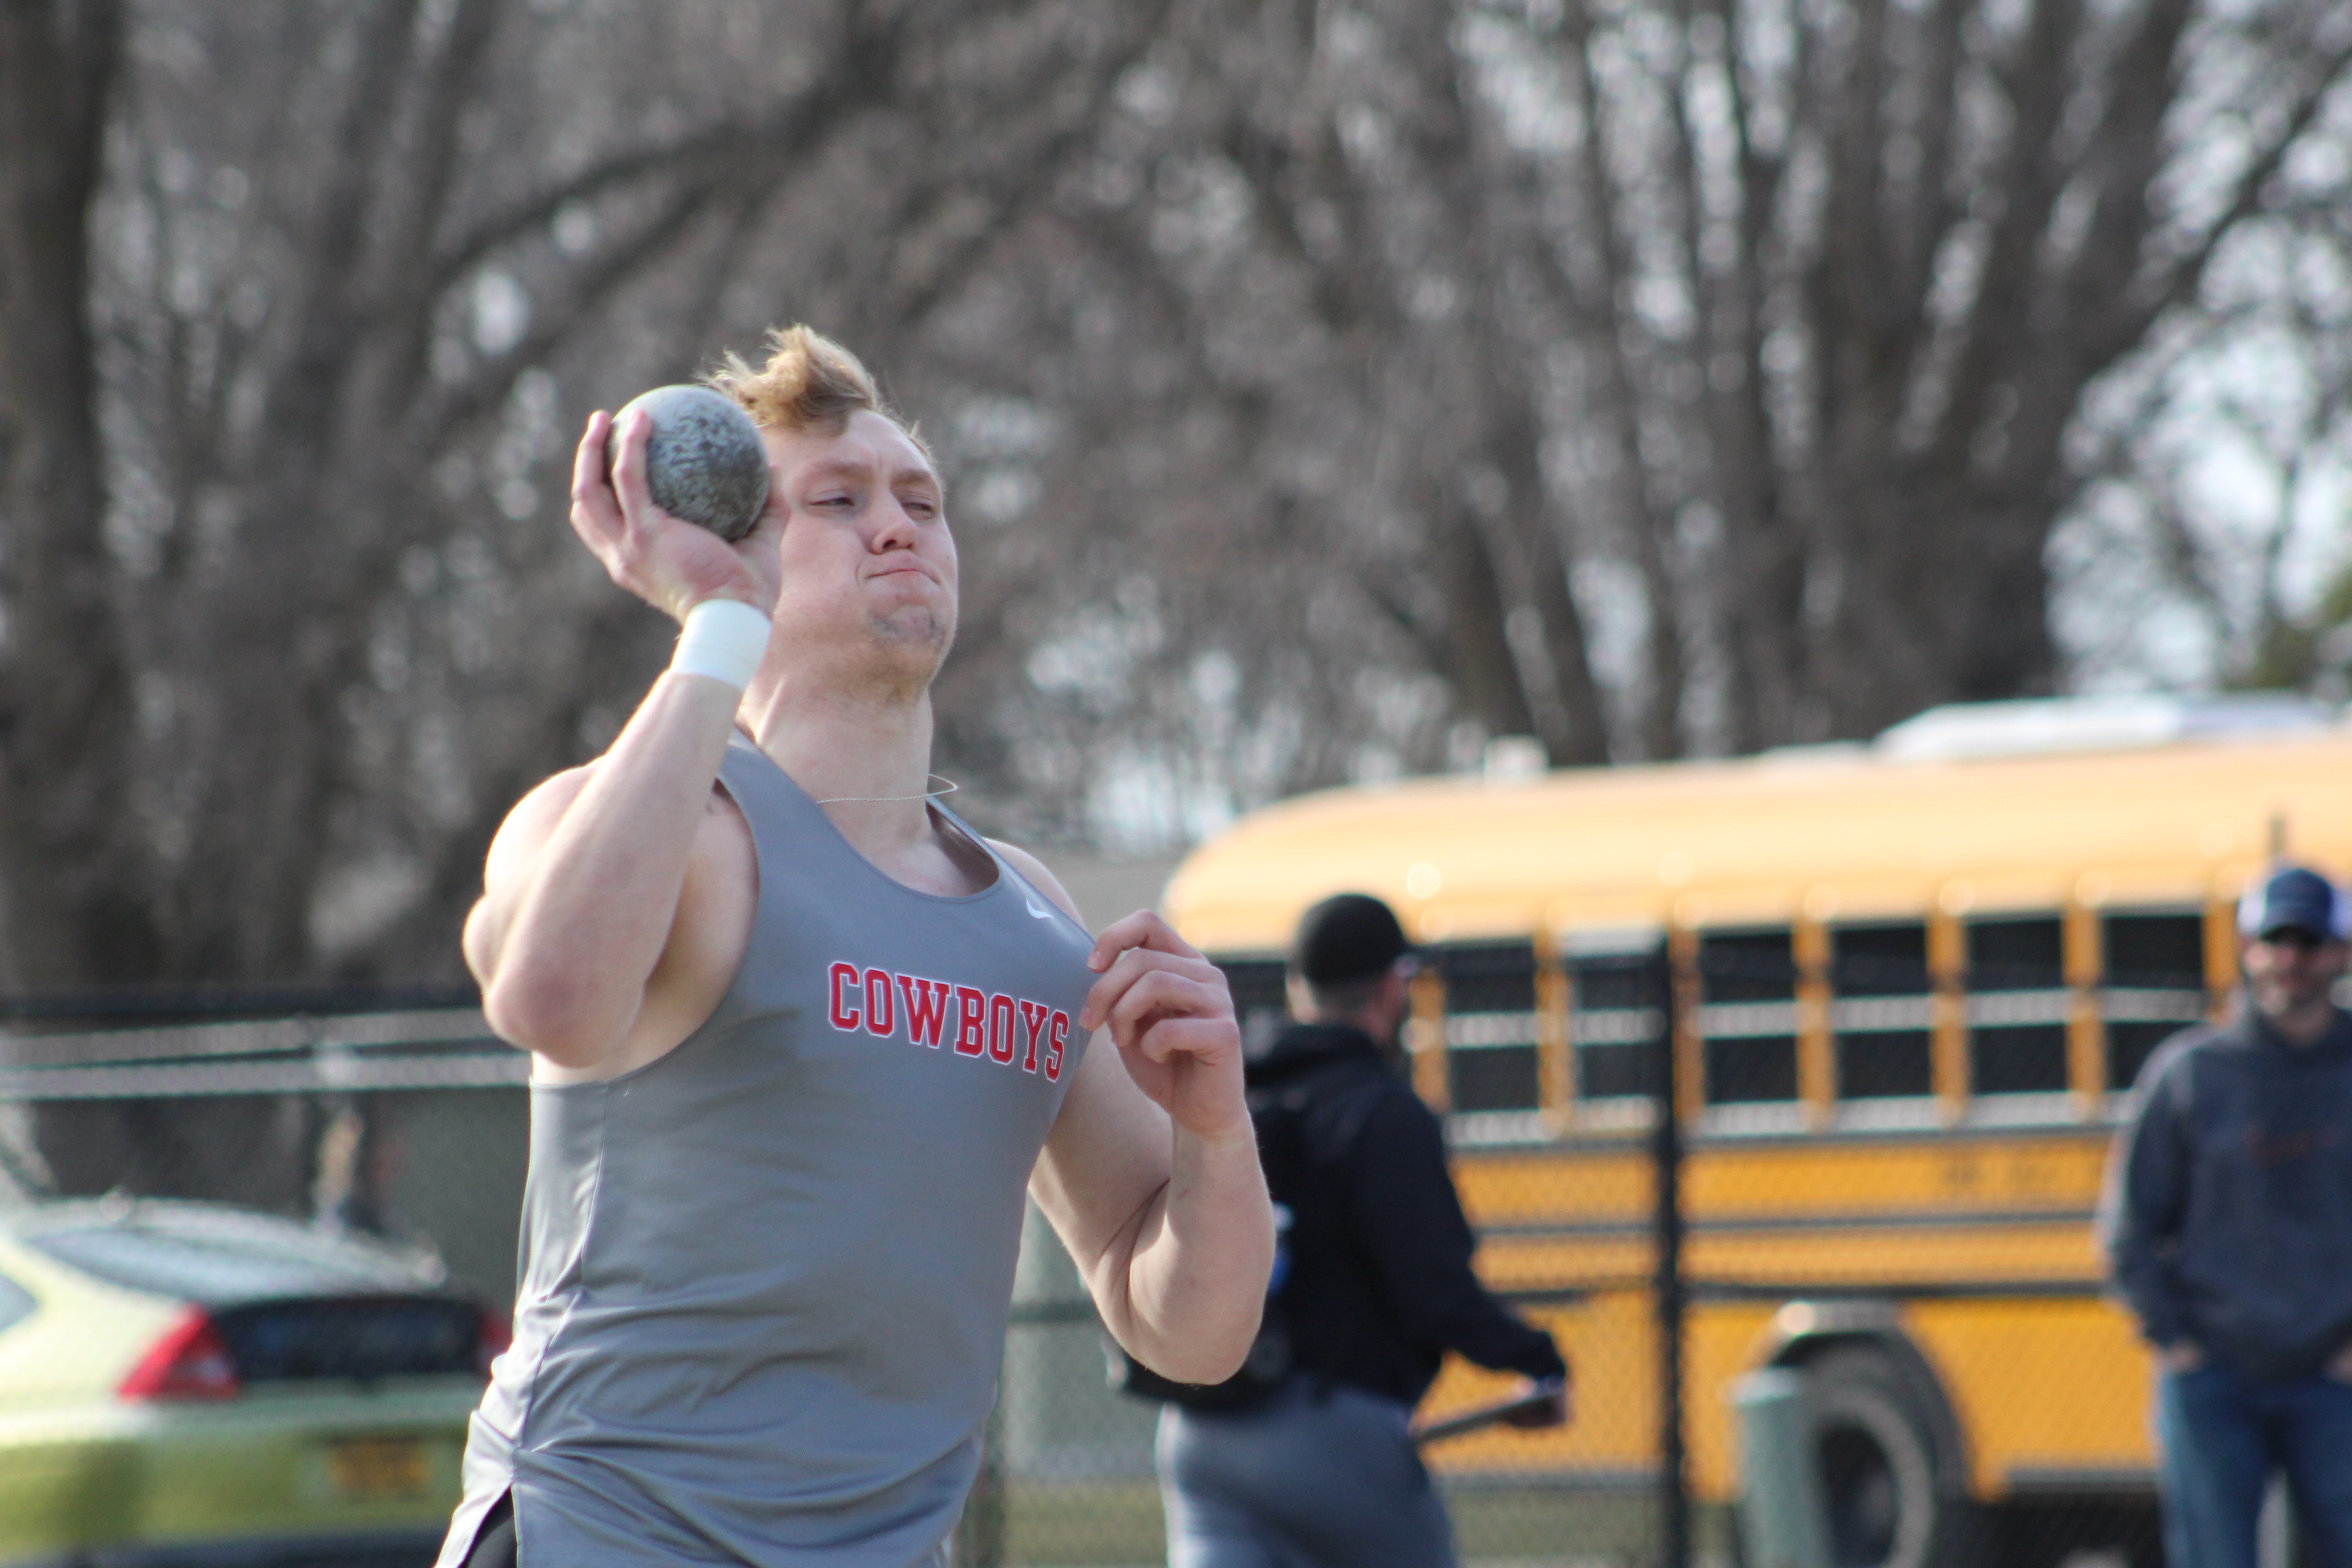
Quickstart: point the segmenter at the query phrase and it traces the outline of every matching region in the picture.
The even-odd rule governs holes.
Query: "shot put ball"
[[[671,515],[710,531],[732,543],[753,530],[765,505],[769,485],[768,456],[756,425],[736,403],[708,386],[675,384],[646,391],[622,407],[607,442],[607,468],[617,458],[619,421],[634,409],[643,408],[650,417],[645,474],[653,500]]]

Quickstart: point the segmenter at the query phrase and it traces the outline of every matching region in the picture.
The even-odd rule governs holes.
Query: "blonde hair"
[[[730,351],[720,368],[707,377],[708,384],[735,401],[760,426],[796,431],[812,429],[837,437],[856,411],[873,412],[888,420],[922,446],[912,426],[887,403],[870,371],[845,346],[801,323],[770,332],[768,360],[757,369]]]

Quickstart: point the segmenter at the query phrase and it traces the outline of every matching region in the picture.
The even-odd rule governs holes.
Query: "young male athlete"
[[[735,546],[661,512],[645,489],[645,418],[632,415],[608,480],[605,414],[591,416],[576,461],[572,524],[617,584],[684,624],[677,655],[604,756],[545,782],[515,807],[494,843],[464,945],[499,1035],[534,1053],[531,1145],[514,1338],[476,1415],[442,1568],[501,1560],[564,1568],[688,1563],[894,1568],[939,1563],[973,1473],[1001,1355],[1025,1187],[1074,1255],[1108,1328],[1140,1361],[1185,1382],[1217,1382],[1240,1364],[1256,1328],[1273,1248],[1230,998],[1217,972],[1149,912],[1088,939],[1056,881],[1028,855],[980,838],[929,797],[930,684],[956,629],[958,560],[933,465],[846,350],[794,327],[758,371],[737,362],[717,382],[761,424],[772,464],[771,503],[757,530]]]

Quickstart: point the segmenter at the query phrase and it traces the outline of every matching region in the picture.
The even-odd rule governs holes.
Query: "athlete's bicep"
[[[1159,1227],[1171,1175],[1171,1125],[1166,1112],[1143,1093],[1127,1069],[1108,1030],[1097,1030],[1084,1052],[1032,1176],[1031,1194],[1080,1269],[1105,1319],[1116,1328],[1124,1320],[1127,1269],[1139,1246]],[[991,845],[1039,891],[1082,926],[1084,920],[1074,899],[1041,860],[1016,847],[992,840]]]
[[[1099,1031],[1082,1058],[1032,1175],[1031,1194],[1087,1279],[1099,1306],[1105,1304],[1105,1289],[1118,1289],[1139,1238],[1157,1223],[1171,1175],[1171,1127],[1167,1115],[1137,1088],[1106,1034]]]

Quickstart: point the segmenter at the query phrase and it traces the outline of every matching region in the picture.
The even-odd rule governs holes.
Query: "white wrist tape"
[[[771,630],[769,616],[741,601],[722,598],[702,601],[687,615],[668,668],[675,672],[699,675],[719,680],[740,691],[747,688],[763,658]]]

